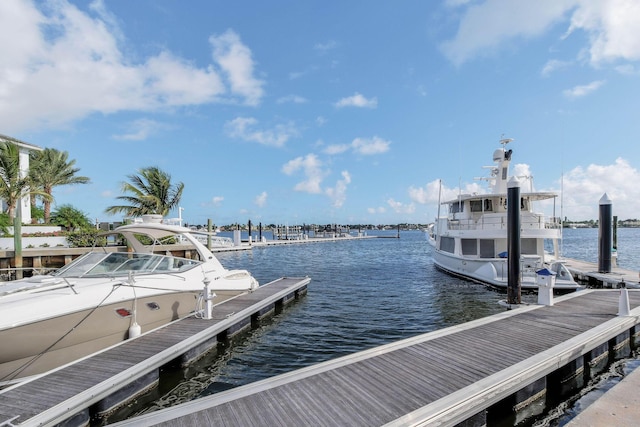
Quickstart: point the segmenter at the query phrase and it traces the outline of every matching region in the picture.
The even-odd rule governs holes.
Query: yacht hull
[[[493,259],[478,259],[462,258],[434,249],[433,256],[434,264],[440,269],[452,275],[484,284],[501,289],[506,289],[508,286],[508,268],[507,259],[491,258]],[[526,290],[537,290],[538,286],[536,283],[536,271],[544,267],[550,270],[555,269],[561,269],[556,279],[554,289],[560,291],[572,291],[580,288],[572,279],[566,268],[546,263],[540,266],[525,264],[521,266],[521,289]]]

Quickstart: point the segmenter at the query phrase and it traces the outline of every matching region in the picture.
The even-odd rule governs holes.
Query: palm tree
[[[34,188],[30,188],[30,180],[21,173],[19,155],[19,147],[15,144],[11,142],[0,142],[0,198],[6,202],[7,206],[7,213],[10,219],[15,218],[15,210],[17,205],[23,196],[33,194],[41,197],[45,200],[49,199],[48,195]]]
[[[128,216],[132,217],[136,217],[147,214],[159,214],[166,217],[170,210],[178,206],[185,185],[181,182],[174,184],[171,183],[171,176],[157,167],[147,167],[139,170],[137,175],[133,174],[127,176],[130,182],[126,182],[122,183],[122,192],[131,194],[117,197],[117,199],[125,201],[128,205],[118,205],[109,207],[104,211],[109,214],[123,213]]]
[[[41,151],[32,153],[29,174],[30,183],[33,188],[39,190],[50,197],[43,198],[44,210],[44,222],[49,224],[51,213],[51,205],[53,188],[58,186],[76,184],[81,184],[90,183],[90,178],[83,176],[76,176],[80,169],[74,167],[76,160],[69,160],[67,152],[51,148],[47,148]]]

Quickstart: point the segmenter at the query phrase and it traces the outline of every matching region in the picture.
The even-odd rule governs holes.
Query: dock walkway
[[[583,283],[587,283],[589,287],[595,287],[616,288],[620,287],[620,282],[625,282],[628,287],[639,288],[640,273],[635,271],[616,266],[612,266],[610,273],[602,273],[598,272],[598,264],[574,259],[563,259],[565,265],[569,270],[575,279]]]
[[[577,362],[575,370],[579,373],[597,359],[612,353],[610,345],[622,336],[628,342],[636,340],[640,321],[640,291],[628,291],[631,310],[630,316],[618,316],[620,290],[584,290],[557,298],[553,306],[531,305],[340,358],[240,387],[115,424],[120,427],[160,425],[171,426],[213,425],[220,426],[325,426],[344,425],[355,426],[454,425],[474,418],[492,405],[517,393],[530,385],[544,380],[546,388],[547,376]]]
[[[274,310],[278,302],[287,303],[306,290],[311,278],[282,278],[261,286],[257,290],[226,301],[213,307],[211,321],[192,316],[184,318],[66,366],[37,378],[0,391],[0,425],[13,419],[9,425],[37,426],[58,424],[77,414],[88,419],[89,407],[108,398],[118,391],[129,386],[170,362],[184,355],[195,356],[189,352],[211,348],[219,335],[236,331],[248,325],[254,316],[263,316]]]

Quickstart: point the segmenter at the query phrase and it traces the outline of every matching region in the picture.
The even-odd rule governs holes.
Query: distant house
[[[19,140],[11,137],[0,134],[0,142],[10,142],[18,146],[19,150],[19,156],[20,170],[23,177],[26,176],[29,170],[29,153],[32,151],[42,151],[42,148]],[[27,224],[31,223],[31,215],[30,200],[29,196],[24,196],[21,201],[21,213],[22,223]],[[3,212],[7,207],[5,201],[1,201]]]

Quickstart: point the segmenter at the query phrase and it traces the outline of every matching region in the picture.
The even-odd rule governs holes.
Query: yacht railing
[[[477,219],[448,219],[448,228],[451,230],[507,230],[507,217],[504,215],[491,216],[487,215],[483,215]],[[521,215],[521,229],[560,229],[561,223],[560,218],[556,217],[547,218],[543,215],[531,214]]]

